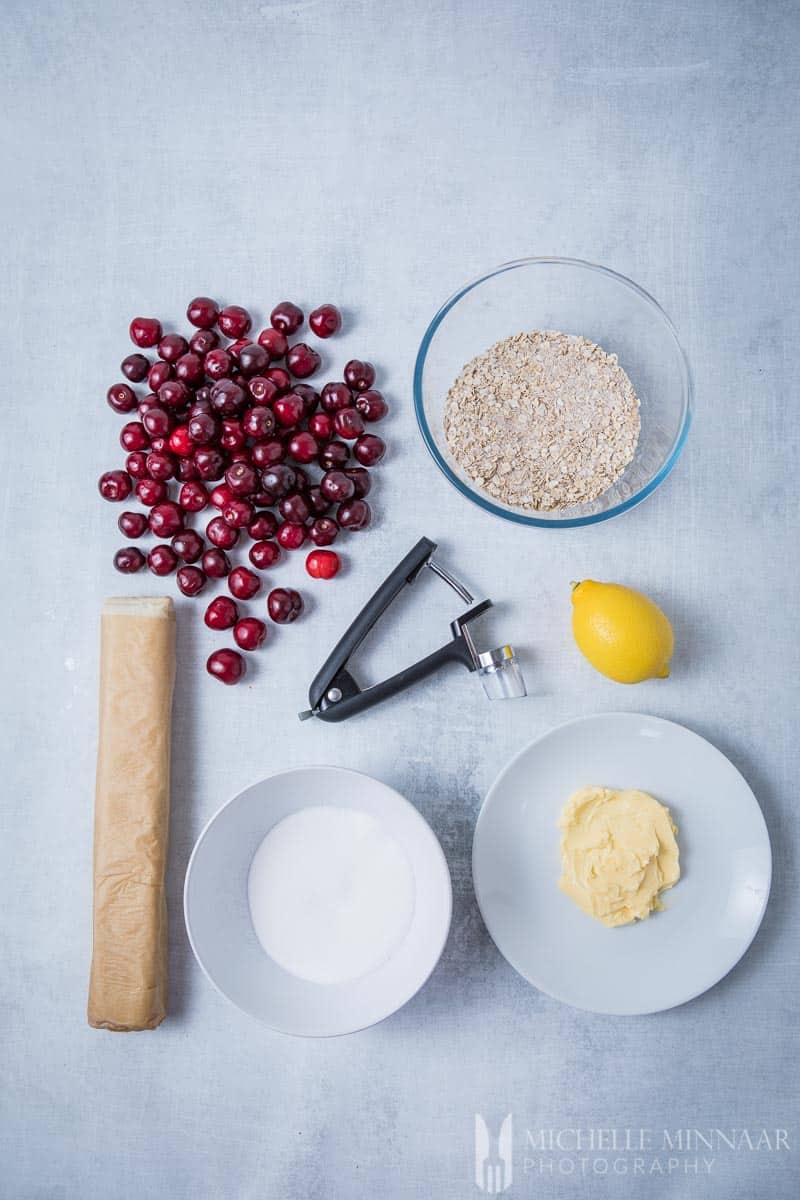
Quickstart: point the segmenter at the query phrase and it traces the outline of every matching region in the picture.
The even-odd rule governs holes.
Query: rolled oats
[[[445,438],[458,465],[485,493],[504,504],[537,511],[555,510],[594,500],[614,484],[634,457],[640,432],[639,400],[616,355],[577,335],[537,330],[503,339],[466,364],[448,392],[444,417]]]

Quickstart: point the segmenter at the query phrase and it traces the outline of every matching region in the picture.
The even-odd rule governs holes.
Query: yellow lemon
[[[648,597],[639,591],[622,585],[585,580],[573,586],[572,599],[573,606],[572,625],[574,638],[580,650],[597,671],[619,683],[636,683],[651,678],[667,678],[673,647],[673,629],[663,611]]]

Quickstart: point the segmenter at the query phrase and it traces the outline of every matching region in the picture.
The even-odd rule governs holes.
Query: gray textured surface
[[[517,1126],[788,1127],[798,1137],[797,987],[796,508],[797,129],[798,13],[794,3],[410,3],[80,3],[3,6],[2,328],[5,341],[2,478],[5,787],[0,817],[3,854],[2,1195],[14,1198],[471,1196],[472,1113],[515,1114]],[[99,602],[122,586],[110,568],[116,513],[97,499],[94,479],[115,459],[116,423],[104,404],[135,310],[177,316],[190,295],[207,291],[265,312],[278,297],[342,303],[350,332],[329,351],[374,358],[392,403],[391,458],[381,473],[377,528],[348,548],[348,574],[318,594],[310,619],[276,635],[249,687],[223,692],[201,674],[210,644],[196,605],[181,604],[172,835],[172,1016],[157,1033],[120,1037],[87,1030],[83,1019],[90,944],[90,862]],[[762,931],[740,968],[704,998],[656,1018],[613,1020],[572,1011],[527,987],[500,958],[482,929],[469,884],[470,835],[483,792],[511,753],[551,724],[584,712],[633,707],[681,720],[717,742],[751,781],[767,816],[775,851],[774,893]],[[531,252],[586,256],[629,274],[659,298],[675,321],[695,369],[697,417],[683,462],[653,499],[615,524],[562,534],[505,527],[463,502],[436,472],[414,429],[409,382],[416,346],[432,310],[461,281],[493,264]],[[407,1009],[368,1033],[323,1043],[288,1040],[249,1023],[210,989],[191,960],[177,904],[185,865],[197,829],[226,797],[265,772],[306,761],[354,765],[392,783],[417,803],[443,839],[457,888],[453,933],[437,974]],[[474,584],[504,601],[502,633],[527,647],[532,699],[489,709],[463,678],[338,729],[296,723],[306,683],[348,613],[421,531],[438,538]],[[678,648],[673,679],[625,692],[591,673],[570,645],[567,581],[590,576],[632,580],[661,599],[676,621]],[[519,1145],[513,1195],[788,1200],[800,1191],[798,1152],[719,1153],[711,1177],[524,1178]],[[406,646],[398,629],[382,645],[383,661]],[[425,611],[429,641],[439,632],[433,599]]]

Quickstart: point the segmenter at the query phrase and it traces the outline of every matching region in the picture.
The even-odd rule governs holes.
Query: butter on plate
[[[592,786],[581,789],[570,797],[560,816],[562,874],[558,885],[583,911],[609,927],[625,925],[648,917],[652,911],[662,909],[660,894],[680,879],[679,851],[675,836],[677,832],[668,808],[645,792]]]

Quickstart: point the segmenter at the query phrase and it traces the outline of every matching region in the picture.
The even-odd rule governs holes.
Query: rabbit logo
[[[485,1120],[480,1114],[475,1113],[475,1182],[478,1189],[490,1195],[495,1195],[505,1192],[511,1186],[513,1174],[512,1151],[513,1129],[513,1121],[511,1112],[505,1117],[500,1127],[496,1142],[492,1138]]]

